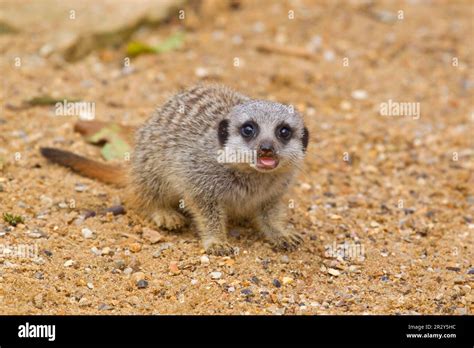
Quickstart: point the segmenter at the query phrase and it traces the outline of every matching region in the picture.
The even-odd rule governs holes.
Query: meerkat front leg
[[[266,239],[275,249],[291,251],[297,248],[297,246],[303,242],[302,237],[295,231],[288,231],[284,226],[285,217],[284,210],[285,209],[282,203],[278,201],[272,201],[264,205],[261,209],[258,215],[254,219],[256,226]]]
[[[227,240],[227,219],[224,209],[216,203],[211,203],[201,200],[194,200],[193,204],[188,208],[194,217],[202,243],[207,253],[220,256],[233,254],[233,249]]]

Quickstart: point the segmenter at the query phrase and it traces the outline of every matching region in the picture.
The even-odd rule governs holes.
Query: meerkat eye
[[[277,136],[282,139],[285,140],[289,140],[292,134],[291,128],[287,126],[281,126],[277,131]]]
[[[248,123],[244,123],[241,128],[240,131],[243,137],[248,138],[253,137],[256,133],[257,129],[255,125],[253,123],[247,122]]]

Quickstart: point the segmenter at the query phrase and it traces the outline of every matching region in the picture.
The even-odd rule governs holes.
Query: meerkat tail
[[[68,151],[52,148],[40,148],[40,151],[43,156],[52,162],[69,168],[74,171],[84,176],[91,178],[96,179],[105,183],[118,185],[120,186],[124,186],[126,182],[126,171],[123,167],[103,163],[80,156]]]

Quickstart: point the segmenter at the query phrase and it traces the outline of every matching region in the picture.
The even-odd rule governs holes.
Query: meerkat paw
[[[303,238],[299,233],[295,232],[287,232],[283,233],[273,234],[269,236],[267,234],[267,239],[273,249],[277,250],[286,251],[292,251],[296,249],[299,245],[303,243]]]
[[[204,242],[204,247],[206,251],[206,253],[218,256],[226,256],[233,255],[234,253],[234,249],[228,242],[224,241],[216,240],[211,240],[213,241],[208,241]]]
[[[180,213],[176,211],[167,209],[165,210],[161,210],[157,211],[153,214],[152,218],[158,227],[163,228],[169,230],[176,230],[186,225],[187,223],[186,218]]]

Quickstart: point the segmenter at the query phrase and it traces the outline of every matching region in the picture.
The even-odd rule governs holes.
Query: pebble
[[[35,278],[40,280],[44,279],[44,275],[43,272],[36,272],[34,275]]]
[[[335,276],[339,276],[340,275],[340,271],[337,270],[332,268],[330,268],[326,271],[331,275]]]
[[[101,303],[100,305],[99,303],[98,310],[112,310],[113,308],[113,307],[104,303]]]
[[[228,287],[227,291],[231,293],[235,292],[235,287],[233,286],[229,286],[231,287]]]
[[[275,287],[280,288],[281,286],[281,282],[277,279],[273,279],[272,283]]]
[[[129,244],[129,250],[135,253],[139,252],[140,250],[141,252],[141,244],[137,242],[134,242]]]
[[[126,266],[126,264],[124,260],[120,259],[114,261],[115,266],[117,269],[124,270]]]
[[[43,298],[43,294],[36,294],[38,295],[34,296],[33,301],[34,306],[39,309],[43,308],[43,304],[44,300]]]
[[[142,272],[136,272],[132,274],[131,279],[133,282],[137,283],[142,280],[145,280],[145,274]]]
[[[364,90],[353,90],[351,94],[352,98],[358,100],[362,100],[367,99],[368,95],[368,93]]]
[[[220,279],[222,275],[222,273],[217,271],[215,272],[211,272],[211,278],[214,279]]]
[[[101,256],[102,255],[102,251],[98,250],[98,248],[94,246],[95,247],[93,247],[90,249],[93,254],[97,256]]]
[[[87,185],[80,183],[76,183],[75,186],[75,191],[79,192],[83,192],[87,189]]]
[[[258,277],[254,276],[250,279],[251,282],[257,285],[261,284],[260,283],[260,281]]]
[[[68,260],[64,263],[64,267],[69,267],[73,265],[74,265],[74,261],[72,260]]]
[[[176,275],[180,273],[180,268],[179,270],[178,263],[175,261],[171,261],[169,265],[169,270],[172,274]]]
[[[206,265],[208,265],[210,262],[210,260],[208,256],[206,255],[202,255],[200,258],[200,260],[201,264]]]
[[[140,289],[142,289],[148,287],[148,282],[146,280],[142,279],[143,280],[139,280],[137,283],[137,287]]]
[[[252,290],[247,288],[243,289],[242,288],[241,292],[243,295],[248,296],[252,296],[253,294]]]
[[[300,186],[301,190],[306,191],[312,190],[310,189],[312,188],[310,184],[306,183],[302,183]]]
[[[78,305],[81,307],[85,307],[90,306],[91,303],[90,302],[86,297],[83,297],[79,300]]]
[[[173,246],[173,243],[169,242],[165,243],[161,243],[157,251],[154,252],[152,256],[155,258],[156,258],[160,257],[163,251],[169,249]]]
[[[148,228],[144,227],[142,231],[142,237],[146,240],[153,244],[157,243],[163,239],[163,237],[158,231]]]
[[[294,279],[290,277],[283,277],[282,279],[282,283],[285,285],[287,285],[293,283]]]
[[[286,255],[282,255],[280,258],[280,262],[284,263],[285,264],[289,263],[290,261],[289,257]]]
[[[83,228],[81,231],[82,234],[85,239],[89,239],[93,237],[93,232],[88,228]]]
[[[128,275],[132,274],[133,270],[132,268],[128,267],[123,270],[123,274]]]
[[[93,283],[89,282],[88,281],[87,286],[89,289],[93,289],[94,287]]]
[[[468,274],[474,274],[474,268],[470,268],[472,269],[469,269]]]
[[[191,282],[192,285],[196,285],[198,282],[198,280],[196,279],[192,279]]]
[[[111,251],[110,247],[104,247],[101,251],[101,255],[108,255],[112,252]]]

